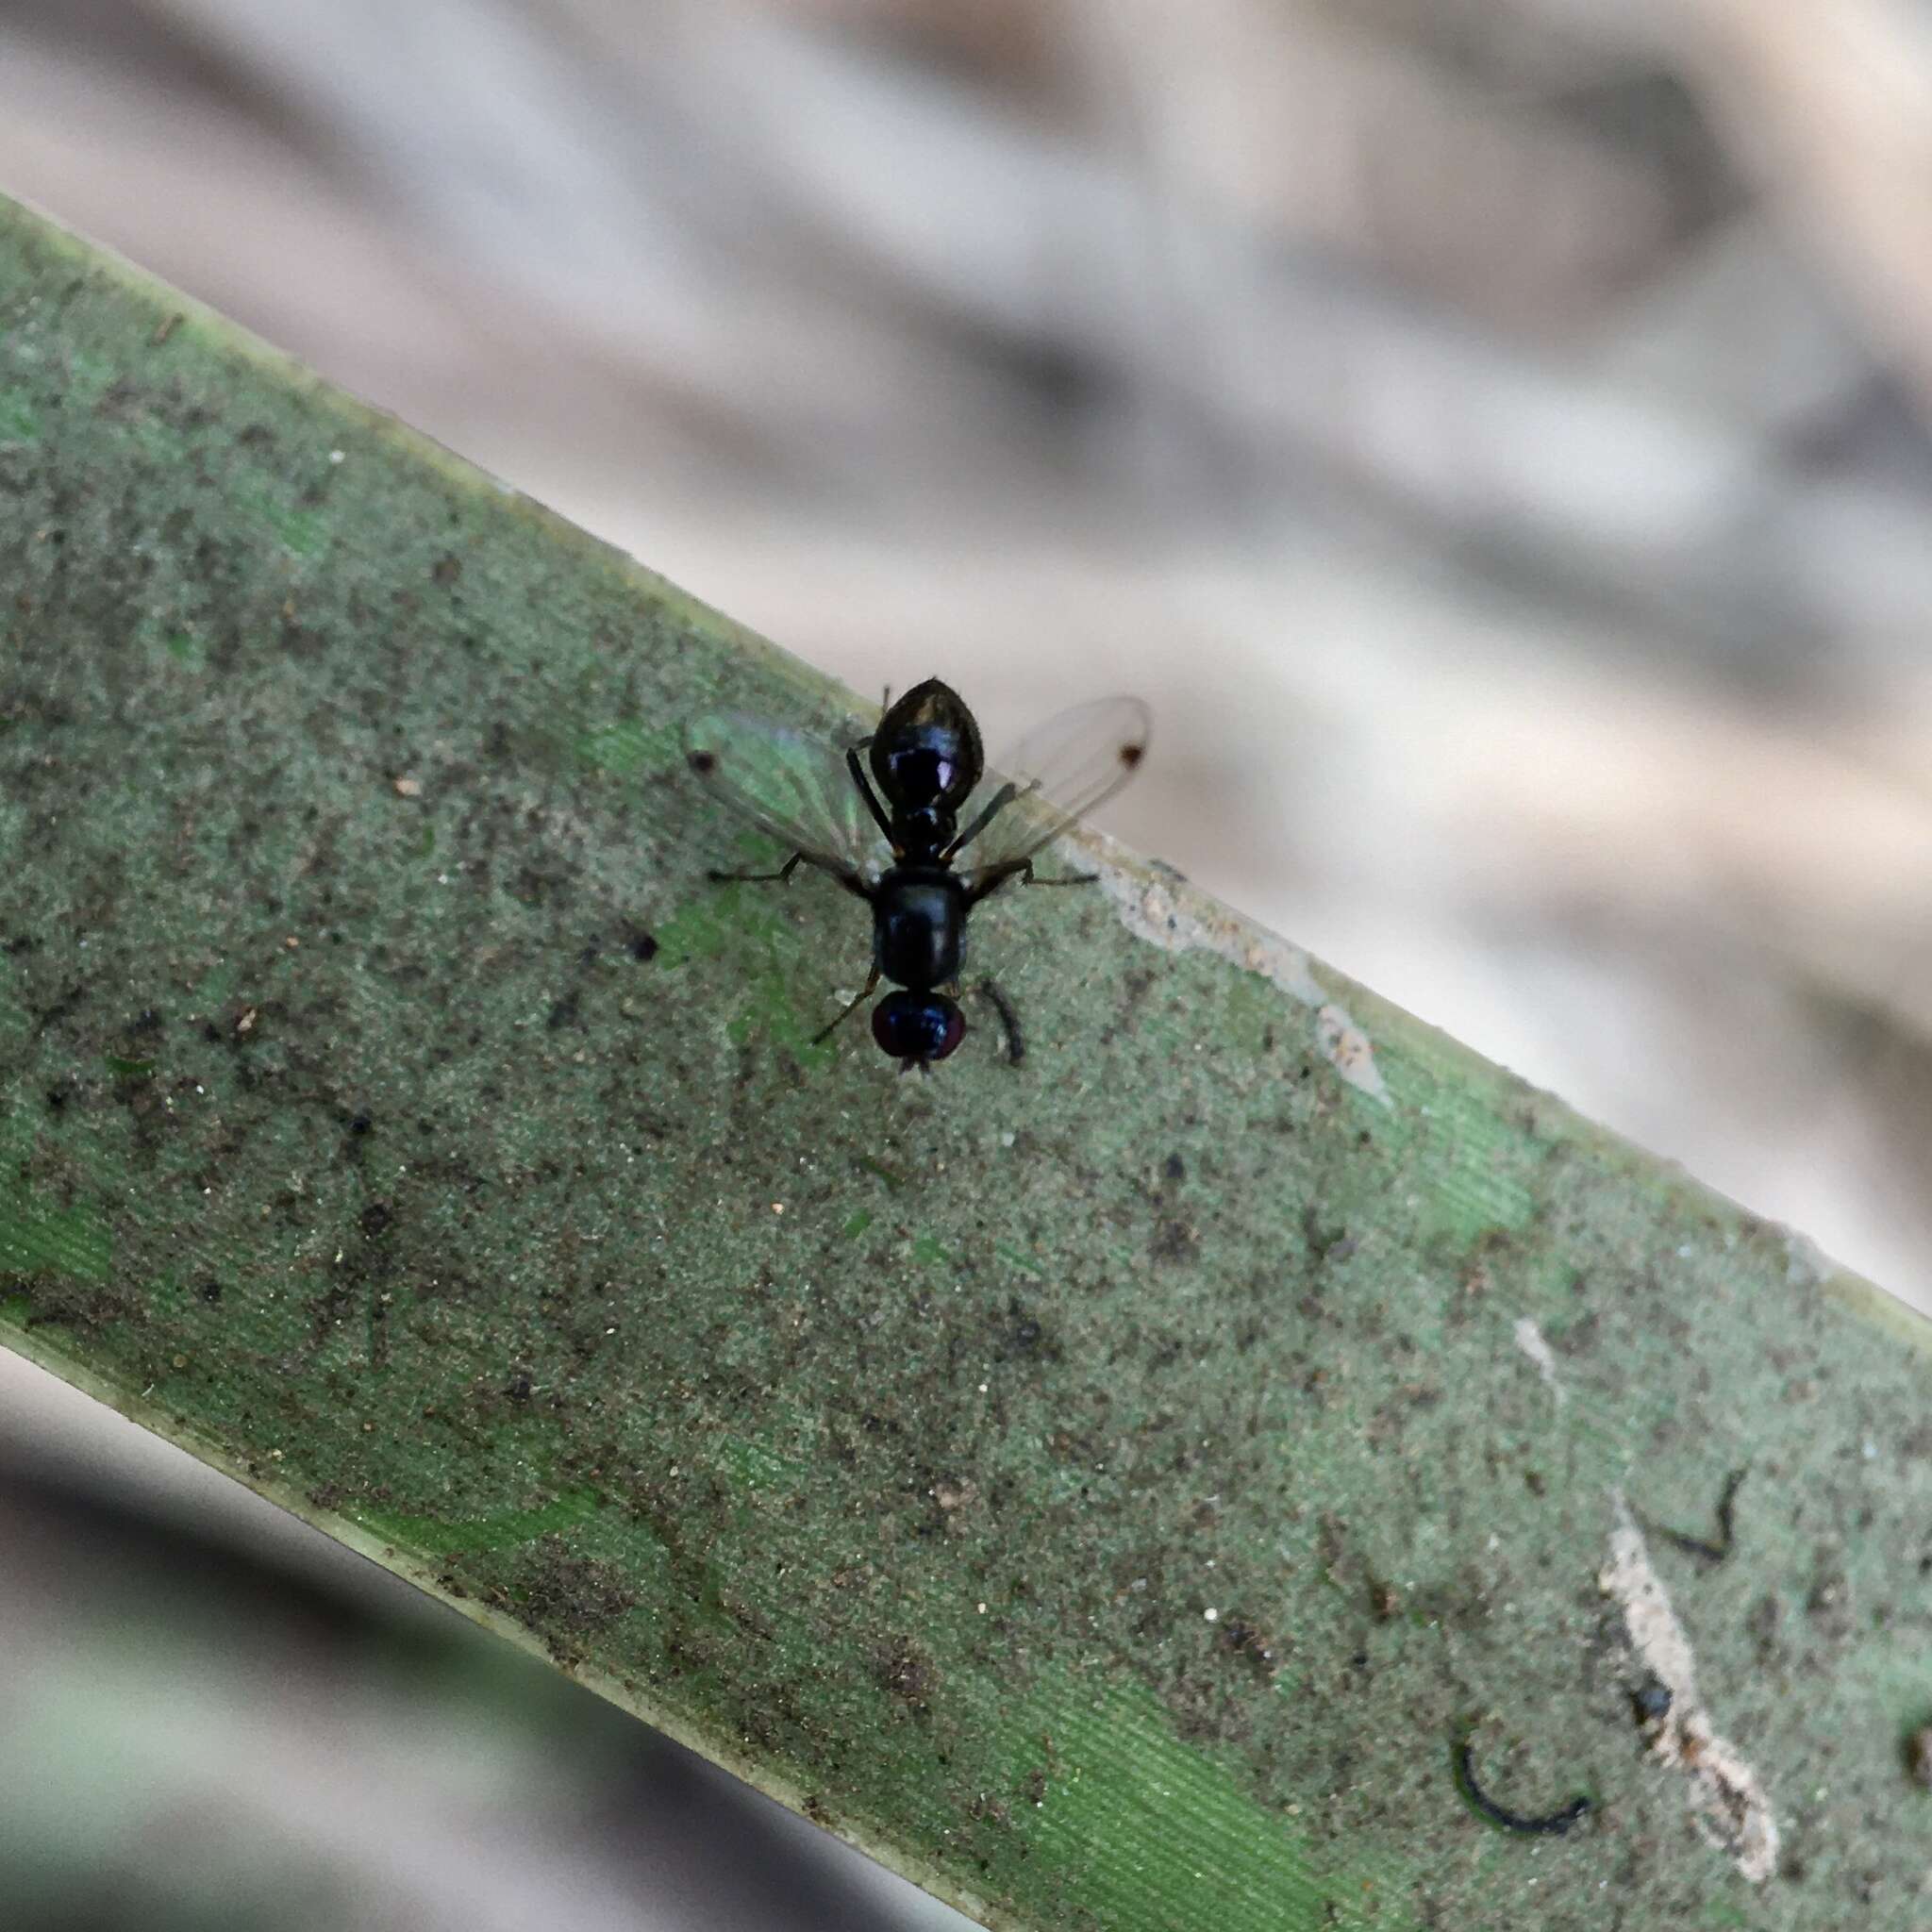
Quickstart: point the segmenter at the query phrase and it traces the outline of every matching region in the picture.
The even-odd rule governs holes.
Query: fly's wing
[[[831,736],[807,732],[747,714],[722,712],[698,717],[685,730],[687,766],[710,792],[786,849],[837,876],[868,884],[875,880],[888,858],[878,829],[851,778],[842,744]]]
[[[1091,702],[1058,714],[1027,735],[988,774],[960,818],[961,830],[953,849],[974,890],[988,890],[1125,785],[1140,766],[1150,740],[1151,715],[1145,703],[1135,697],[1118,696]]]

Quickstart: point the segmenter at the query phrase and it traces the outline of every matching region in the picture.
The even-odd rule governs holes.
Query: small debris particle
[[[1692,1823],[1707,1843],[1727,1855],[1747,1882],[1763,1883],[1777,1871],[1780,1833],[1767,1795],[1754,1768],[1730,1742],[1719,1735],[1698,1691],[1692,1649],[1650,1557],[1643,1536],[1621,1491],[1611,1492],[1616,1518],[1608,1558],[1599,1574],[1599,1589],[1620,1608],[1630,1646],[1641,1667],[1670,1694],[1670,1705],[1653,1727],[1649,1750],[1659,1762],[1684,1774]]]
[[[1719,1534],[1716,1540],[1707,1540],[1661,1524],[1646,1524],[1647,1528],[1675,1548],[1713,1566],[1725,1560],[1733,1548],[1735,1534],[1735,1505],[1737,1496],[1749,1472],[1741,1467],[1727,1476],[1722,1491],[1716,1512]]]
[[[1472,1743],[1474,1725],[1460,1725],[1452,1740],[1452,1770],[1457,1790],[1473,1809],[1487,1822],[1508,1833],[1528,1836],[1564,1836],[1594,1808],[1591,1797],[1579,1793],[1557,1810],[1545,1815],[1525,1816],[1507,1809],[1488,1795],[1478,1783],[1474,1774]]]
[[[258,1022],[258,1014],[257,1008],[250,1007],[243,1009],[237,1021],[235,1029],[238,1035],[244,1037],[253,1031]]]
[[[1203,1611],[1205,1621],[1210,1624],[1218,1623],[1220,1613],[1218,1608],[1209,1607]]]
[[[1641,1724],[1659,1724],[1669,1713],[1674,1699],[1669,1687],[1654,1675],[1648,1675],[1631,1691],[1632,1711]]]
[[[1388,1091],[1376,1064],[1369,1039],[1341,1006],[1331,1002],[1319,1008],[1316,1017],[1316,1039],[1324,1056],[1347,1083],[1385,1103],[1389,1098]]]
[[[419,798],[423,791],[422,780],[410,775],[399,775],[392,779],[392,789],[398,796],[408,799]]]
[[[1554,1354],[1539,1324],[1530,1317],[1518,1318],[1513,1330],[1516,1345],[1537,1367],[1558,1408],[1567,1401],[1567,1392],[1559,1377]]]

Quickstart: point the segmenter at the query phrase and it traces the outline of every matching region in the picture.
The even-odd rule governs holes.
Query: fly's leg
[[[814,1036],[811,1044],[823,1043],[847,1017],[869,1000],[874,991],[881,976],[879,968],[875,964],[871,970],[862,990],[837,1016]]]
[[[1020,795],[1019,788],[1008,782],[1000,787],[990,801],[954,839],[941,857],[948,860],[954,858],[970,841],[980,834],[999,812]]]
[[[891,844],[893,839],[891,821],[876,796],[866,775],[859,753],[870,742],[869,739],[847,749],[846,761],[852,780],[865,801],[881,832]]]
[[[708,871],[707,876],[711,882],[787,882],[797,867],[805,861],[806,855],[801,852],[792,855],[778,871],[767,873],[734,872],[714,869]]]
[[[1029,886],[1049,887],[1087,885],[1097,882],[1100,876],[1096,872],[1044,879],[1035,874],[1031,859],[1006,863],[994,869],[973,888],[968,898],[969,908],[976,905],[1013,879]]]
[[[1011,1000],[990,976],[978,983],[974,991],[992,1007],[998,1018],[1006,1041],[1008,1063],[1017,1067],[1024,1060],[1025,1049],[1024,1040],[1017,1011]]]

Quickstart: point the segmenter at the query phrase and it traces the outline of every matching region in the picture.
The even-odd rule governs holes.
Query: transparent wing
[[[958,865],[977,882],[985,883],[990,874],[1018,867],[1126,784],[1141,765],[1151,736],[1151,715],[1145,703],[1133,696],[1117,696],[1088,703],[1058,714],[1028,734],[987,774],[960,817],[961,835],[956,842]]]
[[[877,826],[854,785],[845,761],[845,740],[831,734],[804,731],[747,714],[721,712],[696,718],[685,729],[687,765],[711,793],[790,851],[836,874],[874,881],[890,858]]]

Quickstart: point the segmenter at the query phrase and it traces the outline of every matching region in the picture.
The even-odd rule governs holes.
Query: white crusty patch
[[[1620,1606],[1630,1642],[1639,1659],[1671,1694],[1668,1711],[1646,1726],[1653,1755],[1689,1778],[1689,1804],[1695,1825],[1707,1843],[1729,1856],[1743,1877],[1758,1884],[1775,1872],[1780,1836],[1771,1806],[1756,1772],[1731,1744],[1717,1734],[1696,1687],[1694,1659],[1689,1640],[1650,1561],[1645,1541],[1620,1491],[1612,1491],[1617,1520],[1612,1532],[1609,1559],[1599,1575],[1600,1588]]]
[[[1530,1317],[1518,1318],[1514,1325],[1514,1337],[1517,1346],[1537,1366],[1557,1407],[1561,1407],[1567,1399],[1567,1392],[1559,1377],[1556,1357],[1539,1324]]]
[[[1088,833],[1083,839],[1098,860],[1102,886],[1130,931],[1172,952],[1208,949],[1266,978],[1297,1002],[1315,1009],[1315,1039],[1324,1056],[1346,1082],[1387,1105],[1390,1097],[1366,1034],[1317,980],[1307,953],[1189,889],[1179,875],[1164,876],[1161,868],[1147,869],[1116,861],[1108,842]]]

